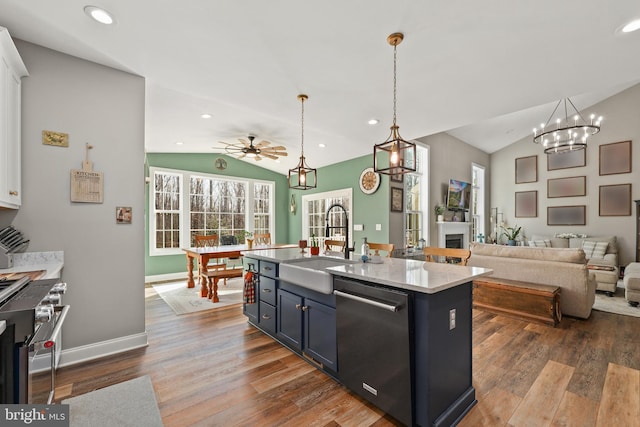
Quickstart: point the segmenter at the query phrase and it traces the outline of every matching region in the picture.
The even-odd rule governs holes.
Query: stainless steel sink
[[[333,278],[331,274],[325,270],[328,268],[346,264],[352,264],[356,262],[344,259],[325,257],[313,257],[293,260],[281,263],[279,267],[279,278],[284,281],[325,294],[331,294],[333,291]]]

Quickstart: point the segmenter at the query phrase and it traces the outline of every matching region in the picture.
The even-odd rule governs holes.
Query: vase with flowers
[[[312,234],[310,244],[310,251],[311,255],[319,255],[320,250],[318,240],[315,234]]]

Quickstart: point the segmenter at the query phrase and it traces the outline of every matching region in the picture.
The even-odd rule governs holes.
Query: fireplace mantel
[[[446,248],[446,236],[454,234],[461,234],[463,237],[462,247],[467,250],[469,247],[472,224],[471,222],[465,222],[445,221],[443,222],[437,222],[438,230],[438,247]]]

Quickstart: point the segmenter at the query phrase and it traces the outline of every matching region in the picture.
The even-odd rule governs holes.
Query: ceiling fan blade
[[[255,158],[256,161],[258,161],[262,160],[262,156],[261,158],[260,155],[256,155]]]
[[[271,144],[269,143],[271,142],[264,140],[255,145],[255,147],[260,148],[260,147],[264,147]]]
[[[250,147],[251,144],[245,140],[240,138],[238,140],[246,147]]]
[[[235,146],[227,146],[225,149],[226,152],[230,154],[236,154],[243,153],[243,148],[242,148]]]
[[[276,160],[279,158],[275,155],[269,154],[262,151],[261,154],[261,156],[275,160]]]
[[[274,146],[272,147],[266,147],[262,149],[265,150],[272,150],[270,151],[277,150],[275,151],[284,150],[282,151],[286,150],[286,147],[284,146]]]
[[[238,158],[237,156],[237,159],[241,159],[245,157],[246,157],[246,153],[242,153]]]

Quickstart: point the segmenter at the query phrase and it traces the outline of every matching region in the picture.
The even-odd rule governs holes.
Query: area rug
[[[613,297],[608,297],[604,292],[596,292],[596,297],[593,309],[606,312],[636,317],[640,317],[640,307],[630,307],[625,298],[625,289],[619,285],[622,283],[620,281]]]
[[[158,427],[163,425],[150,376],[144,376],[63,400],[62,404],[69,404],[70,427]]]
[[[218,285],[218,289],[219,303],[214,303],[206,298],[200,297],[200,287],[199,283],[193,288],[187,288],[186,284],[186,280],[175,282],[152,285],[154,289],[163,300],[172,308],[176,315],[186,314],[206,310],[215,309],[241,303],[243,296],[243,278],[226,279],[228,284],[224,285],[222,279]]]

